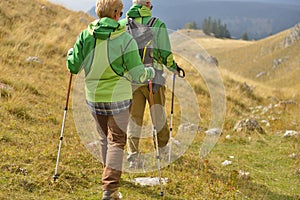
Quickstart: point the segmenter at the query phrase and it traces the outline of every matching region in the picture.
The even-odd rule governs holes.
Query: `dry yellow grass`
[[[299,92],[300,79],[298,75],[300,72],[299,62],[300,64],[300,46],[298,41],[289,47],[285,48],[283,45],[284,39],[290,34],[290,30],[287,30],[259,41],[225,40],[205,37],[203,38],[197,38],[196,41],[210,54],[216,57],[219,61],[220,70],[224,76],[227,76],[241,82],[246,82],[256,88],[260,94],[270,96],[275,93],[280,93],[282,98],[294,98],[299,99]],[[275,61],[280,59],[284,61],[277,66],[277,68],[273,68]],[[266,75],[258,78],[257,75],[262,72],[266,72]]]
[[[56,183],[52,183],[62,118],[65,102],[69,74],[65,66],[65,57],[68,49],[72,46],[81,30],[86,27],[86,22],[93,20],[82,12],[73,12],[43,0],[1,0],[0,5],[0,63],[1,67],[0,84],[9,87],[0,90],[0,167],[1,171],[0,182],[0,199],[99,199],[101,195],[101,181],[102,165],[85,149],[78,136],[72,118],[72,104],[67,116],[59,170],[60,177]],[[294,72],[285,74],[285,80],[292,81],[283,86],[280,78],[273,83],[271,77],[263,82],[252,77],[257,73],[255,63],[267,66],[276,58],[280,58],[287,54],[296,59],[288,60],[287,65],[298,66],[299,60],[299,42],[287,49],[273,49],[285,36],[287,31],[260,41],[243,41],[214,39],[195,32],[191,36],[210,54],[218,58],[226,91],[227,103],[226,117],[221,137],[212,152],[203,160],[199,158],[199,150],[205,136],[204,132],[209,126],[211,114],[211,99],[205,81],[186,60],[176,57],[179,64],[185,68],[187,75],[186,79],[196,93],[201,115],[199,130],[194,141],[185,154],[168,168],[163,170],[163,176],[170,179],[165,187],[165,199],[181,200],[186,199],[299,199],[299,156],[292,159],[287,156],[293,153],[299,154],[299,139],[282,139],[281,134],[287,129],[299,130],[299,114],[296,110],[277,108],[270,113],[258,115],[263,119],[267,119],[275,113],[275,120],[270,119],[271,127],[264,127],[269,133],[265,135],[258,135],[254,133],[235,133],[232,129],[236,121],[242,118],[252,116],[251,107],[269,105],[270,101],[262,96],[275,96],[284,99],[292,96],[280,91],[288,86],[293,91],[300,87]],[[126,199],[158,199],[159,187],[143,187],[135,185],[131,182],[134,175],[125,173],[123,177],[121,191]],[[182,114],[177,101],[175,101],[174,127],[179,127],[178,118]],[[235,155],[233,166],[223,167],[220,163],[230,155]],[[241,179],[237,174],[240,169],[250,171],[250,179]],[[24,61],[30,56],[37,56],[43,64]],[[253,95],[242,87],[244,82],[255,87]],[[157,176],[156,172],[136,175],[137,176]],[[226,140],[223,136],[232,134],[232,140]],[[167,94],[167,102],[171,100],[170,89]],[[191,107],[182,112],[192,112],[195,108]],[[167,115],[170,111],[170,103],[167,103]],[[289,80],[289,76],[296,79]]]

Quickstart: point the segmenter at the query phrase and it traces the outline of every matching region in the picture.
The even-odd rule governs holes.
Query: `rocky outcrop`
[[[255,119],[251,118],[253,119],[248,119],[242,120],[236,123],[235,127],[234,128],[235,131],[240,132],[240,131],[251,132],[255,131],[261,134],[265,134],[265,133],[264,129],[260,126],[256,119]]]
[[[298,24],[291,29],[290,33],[284,40],[284,47],[287,47],[291,45],[300,39],[300,23]]]

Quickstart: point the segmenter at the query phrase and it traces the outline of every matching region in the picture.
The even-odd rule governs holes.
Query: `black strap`
[[[149,21],[148,21],[146,25],[150,27],[153,27],[155,23],[158,19],[157,17],[151,17]]]

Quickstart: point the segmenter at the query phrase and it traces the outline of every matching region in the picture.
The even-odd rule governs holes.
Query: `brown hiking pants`
[[[133,153],[139,152],[139,142],[141,137],[141,133],[146,103],[147,100],[149,104],[149,92],[148,85],[144,85],[139,87],[133,87],[133,97],[131,106],[130,111],[130,118],[128,126],[127,137],[127,145],[129,155]],[[166,102],[165,97],[165,91],[166,89],[164,85],[153,95],[154,101],[156,125],[158,140],[158,146],[163,147],[168,144],[169,136],[169,130],[168,126],[164,107]]]
[[[129,110],[126,110],[112,116],[99,115],[92,113],[93,116],[96,122],[97,130],[100,136],[100,153],[104,166],[104,170],[102,176],[102,186],[103,190],[116,190],[119,186],[119,184],[122,172],[122,164],[123,160],[124,148],[126,144],[126,133],[128,122],[129,114]]]

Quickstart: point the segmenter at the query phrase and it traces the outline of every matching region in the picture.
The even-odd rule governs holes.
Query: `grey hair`
[[[151,0],[132,0],[132,4],[137,4],[146,5],[149,1],[151,4]]]

